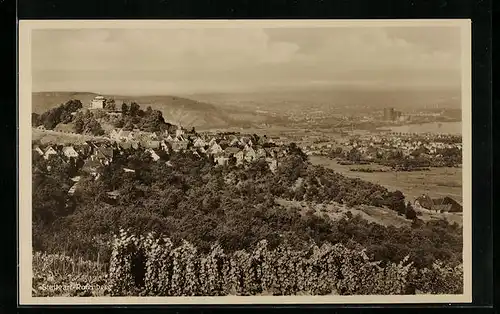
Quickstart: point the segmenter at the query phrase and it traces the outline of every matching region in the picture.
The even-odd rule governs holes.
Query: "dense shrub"
[[[71,122],[73,118],[71,114],[82,108],[82,103],[78,100],[70,100],[65,103],[58,106],[59,107],[52,108],[45,112],[40,115],[32,115],[32,119],[33,127],[38,127],[36,126],[43,125],[47,129],[53,129],[60,123],[67,123]]]
[[[215,244],[207,254],[200,254],[188,241],[174,248],[170,240],[157,238],[151,235],[137,237],[122,231],[114,239],[110,273],[110,286],[113,295],[128,295],[189,296],[254,295],[258,294],[287,295],[302,293],[313,295],[337,294],[344,295],[385,295],[412,294],[418,291],[430,294],[462,294],[463,278],[461,266],[453,267],[446,267],[440,262],[435,262],[431,268],[417,269],[405,258],[399,263],[392,263],[382,266],[377,262],[371,261],[363,250],[350,249],[341,244],[333,245],[326,243],[319,247],[315,245],[304,251],[295,251],[286,246],[279,246],[272,251],[265,240],[258,242],[252,251],[238,251],[231,254],[225,254],[221,247]],[[136,260],[145,260],[141,267],[136,266]]]

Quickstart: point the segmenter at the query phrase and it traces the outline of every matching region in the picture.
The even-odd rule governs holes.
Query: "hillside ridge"
[[[145,108],[150,105],[153,110],[158,110],[162,111],[166,121],[174,124],[178,124],[187,127],[195,127],[199,128],[210,127],[225,127],[236,124],[224,109],[223,110],[210,103],[199,101],[173,95],[169,95],[161,96],[157,95],[147,96],[134,96],[112,95],[103,94],[104,97],[114,99],[117,104],[135,102]],[[73,99],[77,99],[81,101],[85,108],[93,98],[100,94],[89,92],[54,92],[32,92],[32,112],[40,114],[69,100]]]

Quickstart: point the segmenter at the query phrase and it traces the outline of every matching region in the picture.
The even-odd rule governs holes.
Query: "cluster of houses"
[[[187,151],[199,156],[205,155],[213,158],[217,166],[223,166],[231,162],[240,165],[261,159],[266,161],[271,171],[276,171],[278,164],[278,159],[287,153],[278,146],[274,145],[272,140],[265,137],[256,140],[246,136],[213,134],[197,135],[186,135],[180,127],[173,135],[166,132],[162,134],[151,132],[113,130],[110,134],[111,141],[105,141],[101,142],[89,141],[79,145],[49,145],[42,149],[39,145],[34,145],[33,150],[45,159],[59,158],[64,162],[79,158],[84,161],[82,171],[96,175],[99,167],[111,163],[115,154],[126,149],[143,149],[149,153],[154,161],[160,160],[162,151],[168,154],[172,152]]]
[[[347,155],[354,147],[358,150],[366,160],[372,160],[387,153],[395,151],[399,151],[405,156],[413,157],[413,153],[417,152],[428,158],[441,157],[440,152],[444,149],[456,149],[462,152],[462,143],[458,141],[448,141],[440,136],[431,137],[431,136],[422,137],[398,136],[393,135],[389,136],[372,136],[352,137],[338,142],[330,143],[324,143],[314,144],[301,147],[307,155],[329,155],[331,151],[339,147],[342,149],[342,154]]]

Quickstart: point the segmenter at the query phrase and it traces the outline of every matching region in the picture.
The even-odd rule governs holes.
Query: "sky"
[[[251,28],[121,29],[44,29],[32,30],[31,46],[33,91],[81,91],[108,94],[153,95],[251,91],[282,89],[298,89],[327,88],[335,86],[386,88],[441,87],[457,87],[460,83],[461,47],[460,28],[448,26],[436,27],[377,27]]]

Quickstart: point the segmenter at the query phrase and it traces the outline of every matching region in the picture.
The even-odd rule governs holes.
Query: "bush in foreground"
[[[208,254],[200,254],[194,246],[187,242],[175,248],[169,238],[161,239],[151,235],[138,237],[121,230],[119,237],[115,237],[110,267],[109,282],[112,295],[194,296],[255,295],[294,295],[298,294],[321,295],[333,294],[348,295],[389,295],[414,294],[416,290],[428,294],[461,294],[463,285],[463,272],[461,266],[450,268],[438,262],[431,268],[417,269],[406,259],[397,264],[390,263],[381,268],[378,262],[370,261],[364,251],[350,249],[341,244],[324,244],[320,247],[313,245],[307,251],[294,251],[283,245],[273,250],[268,249],[267,242],[261,240],[251,253],[243,250],[227,254],[216,244]]]

